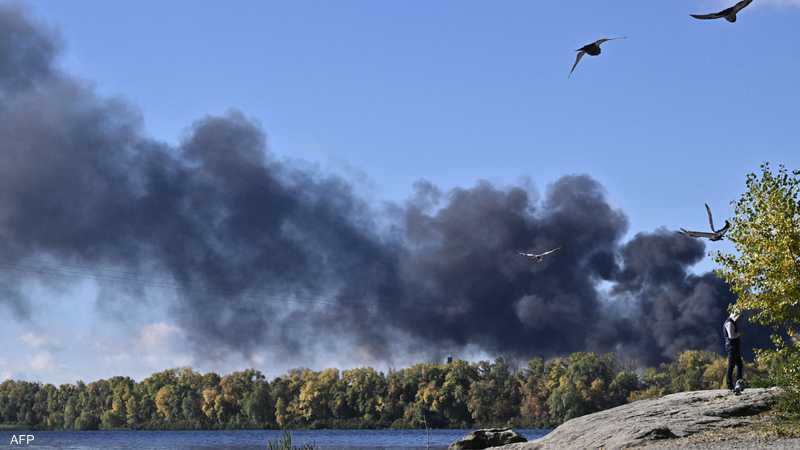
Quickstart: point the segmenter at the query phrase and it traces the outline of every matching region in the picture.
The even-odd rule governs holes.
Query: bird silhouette
[[[701,15],[691,14],[691,17],[702,20],[708,20],[724,18],[729,22],[734,23],[737,19],[737,13],[752,3],[753,0],[742,0],[735,5],[719,12],[715,13]]]
[[[695,238],[707,238],[712,241],[718,241],[724,238],[724,236],[730,228],[730,223],[726,220],[724,225],[721,229],[717,230],[715,228],[711,211],[709,206],[705,204],[709,221],[711,232],[688,231],[688,230],[681,228],[681,233],[687,236]]]
[[[544,260],[544,257],[557,251],[561,249],[558,247],[542,253],[537,254],[535,253],[518,252],[520,255],[525,256],[536,262],[540,262]]]
[[[596,56],[602,53],[601,45],[608,41],[620,39],[626,39],[626,37],[618,37],[614,38],[603,38],[591,43],[584,46],[576,50],[577,54],[575,62],[572,67],[569,76],[571,76],[578,64],[580,62],[584,55]]]

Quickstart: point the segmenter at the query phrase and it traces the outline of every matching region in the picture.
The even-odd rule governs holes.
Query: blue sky
[[[470,186],[482,178],[502,185],[528,181],[541,190],[564,174],[588,173],[606,186],[610,201],[628,214],[631,234],[663,227],[705,227],[704,202],[710,203],[719,218],[731,213],[729,203],[741,192],[745,175],[765,160],[800,168],[798,116],[800,57],[797,48],[800,1],[755,1],[735,23],[694,21],[687,14],[721,9],[726,1],[683,1],[545,2],[409,1],[265,2],[261,1],[195,2],[30,1],[23,2],[39,20],[58,30],[65,46],[61,67],[93,83],[101,94],[121,97],[140,109],[148,134],[168,142],[176,143],[194,120],[234,108],[259,121],[268,134],[271,150],[281,158],[299,159],[358,181],[362,193],[375,201],[406,199],[421,177],[443,187]],[[88,312],[95,299],[89,282],[46,302],[75,305],[47,326],[26,324],[3,327],[0,338],[18,345],[0,357],[0,374],[61,382],[125,372],[137,376],[192,360],[180,347],[180,330],[156,317],[142,318],[139,326],[109,325]],[[151,362],[128,354],[108,362],[66,343],[73,329],[87,345],[143,346],[137,351]],[[608,42],[601,57],[584,59],[571,79],[566,78],[577,48],[600,37],[628,36],[629,40]],[[208,369],[226,370],[259,363],[232,358]],[[330,361],[309,361],[308,365],[336,364]],[[697,270],[714,267],[706,260]]]

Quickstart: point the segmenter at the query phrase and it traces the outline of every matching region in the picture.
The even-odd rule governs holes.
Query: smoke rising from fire
[[[240,113],[203,118],[192,124],[184,142],[172,147],[144,134],[138,112],[125,102],[99,97],[87,84],[57,70],[58,41],[17,7],[0,6],[0,246],[5,266],[20,267],[36,257],[103,271],[109,268],[138,276],[120,278],[135,291],[140,280],[165,278],[179,290],[170,314],[205,355],[234,351],[249,355],[267,343],[287,353],[302,353],[310,343],[322,340],[360,348],[375,359],[391,360],[394,353],[423,346],[432,353],[455,352],[470,346],[493,354],[550,356],[585,350],[622,352],[646,363],[660,362],[687,348],[720,350],[720,325],[733,295],[714,274],[694,275],[689,269],[704,256],[704,244],[664,230],[640,234],[623,243],[628,226],[625,214],[609,205],[603,187],[588,175],[563,176],[540,195],[523,186],[501,187],[485,182],[444,193],[427,181],[418,182],[408,202],[379,208],[364,201],[345,178],[312,172],[281,160],[269,151],[263,129]],[[22,317],[33,314],[20,288],[20,273],[0,270],[0,301]],[[540,264],[532,264],[515,252],[521,249],[543,250],[562,245],[560,253]]]

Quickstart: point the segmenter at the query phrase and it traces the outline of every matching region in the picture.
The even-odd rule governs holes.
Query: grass
[[[293,446],[292,441],[292,434],[288,431],[284,431],[282,438],[274,442],[270,440],[267,444],[267,450],[316,450],[315,446],[311,444],[307,444],[300,446]]]
[[[693,445],[724,442],[747,443],[754,445],[763,445],[788,439],[795,439],[800,438],[800,419],[778,413],[774,411],[768,411],[752,417],[752,422],[745,426],[734,428],[722,428],[703,432],[683,438],[678,441],[684,445],[695,444]]]
[[[800,438],[800,416],[794,415],[787,415],[779,413],[772,413],[767,416],[767,420],[755,425],[753,432],[761,437],[766,438],[780,439],[787,438]]]

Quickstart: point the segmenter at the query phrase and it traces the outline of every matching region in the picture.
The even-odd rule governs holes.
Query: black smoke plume
[[[405,204],[376,208],[360,198],[347,180],[310,171],[279,160],[268,151],[263,130],[240,113],[197,120],[179,146],[170,146],[144,135],[137,111],[122,101],[98,97],[87,84],[57,70],[58,40],[15,7],[0,6],[0,270],[0,300],[23,318],[34,314],[20,290],[20,281],[40,274],[17,270],[42,257],[67,267],[87,267],[101,274],[100,283],[122,282],[135,291],[141,280],[161,280],[179,289],[170,311],[205,356],[233,351],[248,355],[267,344],[287,353],[301,353],[313,342],[328,342],[340,351],[355,347],[374,359],[391,360],[395,352],[421,347],[432,353],[472,348],[496,354],[549,356],[584,350],[625,352],[647,363],[663,361],[685,348],[720,350],[720,325],[732,296],[724,284],[711,274],[695,276],[687,269],[703,258],[704,244],[666,231],[638,235],[625,244],[626,215],[610,206],[599,183],[588,176],[564,176],[539,196],[526,187],[502,188],[483,182],[471,188],[442,192],[429,182],[418,182],[414,197]],[[521,249],[543,250],[562,245],[560,253],[541,264],[533,264],[515,253]],[[108,269],[124,274],[109,281]]]

